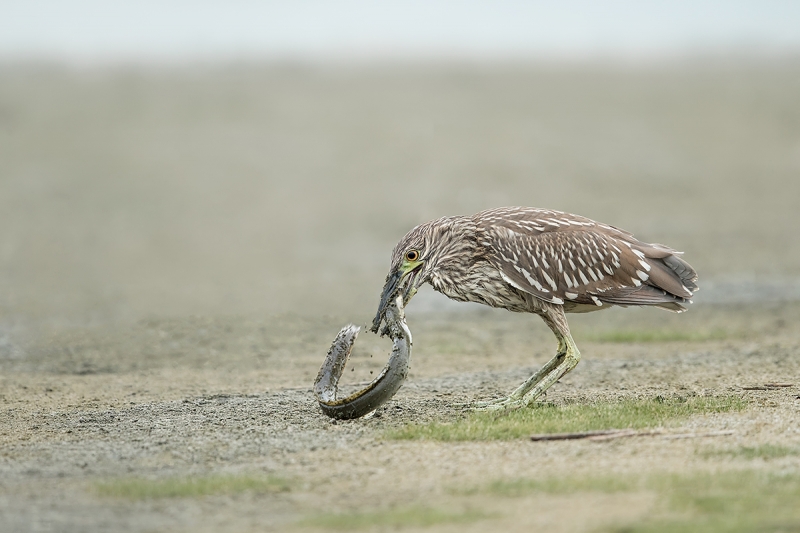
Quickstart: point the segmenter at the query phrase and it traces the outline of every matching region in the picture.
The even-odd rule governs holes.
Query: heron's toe
[[[500,405],[510,400],[508,397],[501,398],[492,400],[472,402],[464,406],[471,409],[480,409],[491,408],[489,407]]]
[[[516,399],[509,397],[490,401],[479,402],[473,403],[469,408],[474,411],[500,411],[519,408],[524,406],[526,404],[520,399]]]

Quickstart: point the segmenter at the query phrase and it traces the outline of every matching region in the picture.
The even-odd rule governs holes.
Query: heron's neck
[[[475,262],[483,256],[478,249],[479,245],[476,236],[476,226],[469,218],[463,217],[456,220],[446,220],[438,227],[434,239],[439,248],[436,258],[436,265],[432,271],[430,281],[435,290],[442,292],[451,297],[457,297],[460,291],[459,287],[464,285],[470,278]]]

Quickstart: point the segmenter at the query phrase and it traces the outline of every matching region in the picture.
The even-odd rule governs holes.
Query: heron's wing
[[[559,212],[521,208],[516,211],[489,211],[476,215],[479,239],[492,261],[508,283],[545,301],[560,304],[571,301],[578,304],[657,305],[677,311],[697,288],[695,284],[696,274],[686,262],[677,257],[677,252],[662,245],[644,243],[635,239],[631,234],[586,218]]]

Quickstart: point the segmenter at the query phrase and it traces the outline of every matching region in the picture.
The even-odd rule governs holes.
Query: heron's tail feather
[[[690,304],[693,293],[698,290],[696,282],[697,275],[694,269],[674,252],[670,254],[664,254],[661,245],[650,245],[658,252],[650,254],[646,252],[646,262],[650,267],[647,280],[637,288],[632,288],[622,293],[601,295],[600,299],[610,304],[623,305],[654,306],[675,312],[681,312],[686,310],[686,305]]]
[[[669,267],[680,279],[683,285],[693,293],[699,289],[696,283],[698,276],[695,270],[683,259],[676,255],[671,255],[662,259],[665,265]]]
[[[609,294],[600,297],[601,301],[611,304],[625,306],[655,306],[664,309],[676,312],[681,312],[687,309],[683,306],[689,304],[691,300],[670,293],[652,285],[644,284],[640,287],[627,293],[613,295]]]

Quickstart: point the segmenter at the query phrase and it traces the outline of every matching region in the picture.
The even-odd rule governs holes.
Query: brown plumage
[[[660,244],[648,244],[637,240],[629,233],[584,217],[561,212],[526,208],[504,208],[481,212],[472,217],[476,224],[479,243],[488,253],[490,262],[496,266],[509,284],[544,301],[565,306],[566,312],[582,310],[581,305],[600,307],[604,305],[652,305],[679,312],[685,310],[684,306],[697,288],[695,271],[677,256],[678,252]]]
[[[626,231],[580,216],[557,211],[524,207],[507,207],[484,211],[471,216],[446,217],[423,224],[411,230],[394,248],[391,267],[373,326],[374,332],[380,328],[386,303],[402,290],[408,302],[422,283],[430,283],[434,289],[455,300],[476,302],[517,312],[532,312],[541,316],[559,339],[559,350],[555,358],[507,398],[488,406],[527,405],[578,363],[580,355],[571,337],[564,313],[600,310],[611,306],[648,305],[682,313],[696,289],[697,274],[678,252],[664,245],[643,243]]]

